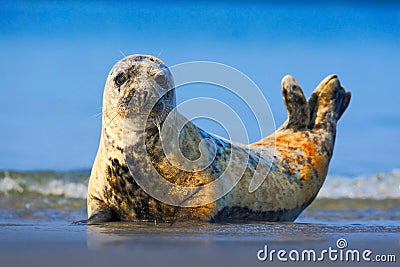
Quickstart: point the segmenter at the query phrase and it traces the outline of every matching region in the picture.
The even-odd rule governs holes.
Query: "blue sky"
[[[90,168],[97,150],[100,132],[100,118],[93,116],[100,112],[103,86],[109,70],[116,61],[122,58],[122,54],[144,53],[158,56],[169,65],[198,60],[206,60],[224,63],[240,70],[250,77],[262,90],[270,105],[278,126],[287,118],[280,91],[280,79],[289,72],[296,78],[308,96],[323,77],[336,72],[344,86],[354,94],[349,108],[339,123],[337,143],[330,173],[357,174],[389,170],[399,166],[397,154],[399,150],[400,116],[398,104],[400,97],[400,71],[400,5],[391,3],[325,2],[319,5],[308,2],[277,4],[273,2],[194,2],[132,2],[128,4],[101,2],[22,2],[2,1],[0,5],[0,71],[1,75],[0,94],[0,169],[65,169]],[[218,93],[209,88],[201,91],[195,90],[178,91],[178,102],[198,96],[218,97]],[[212,125],[203,125],[211,131],[219,131]],[[255,125],[250,124],[250,133]]]

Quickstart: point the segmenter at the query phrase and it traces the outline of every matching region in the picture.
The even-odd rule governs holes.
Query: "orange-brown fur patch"
[[[288,165],[289,169],[287,170],[292,175],[298,172],[298,179],[305,180],[314,175],[314,169],[317,173],[319,179],[326,176],[327,170],[327,165],[326,158],[321,151],[321,140],[317,138],[312,138],[312,134],[308,132],[294,132],[290,130],[285,130],[287,131],[276,132],[274,136],[267,137],[251,145],[257,147],[263,146],[268,147],[275,142],[278,163],[282,163],[284,161],[293,163]],[[282,167],[280,171],[285,171]]]

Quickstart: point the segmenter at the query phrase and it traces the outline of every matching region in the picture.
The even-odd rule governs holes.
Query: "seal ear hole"
[[[115,78],[114,81],[115,83],[118,87],[118,92],[120,91],[119,86],[120,86],[125,83],[126,79],[125,75],[123,73],[119,73]]]

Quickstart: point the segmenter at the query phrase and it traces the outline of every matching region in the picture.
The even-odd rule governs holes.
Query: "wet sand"
[[[348,246],[342,250],[357,249],[361,252],[367,249],[372,251],[371,259],[378,254],[395,255],[397,261],[400,261],[400,227],[353,225],[344,226],[319,224],[295,223],[214,224],[164,224],[144,223],[140,224],[124,223],[112,223],[96,226],[76,226],[64,221],[27,221],[23,223],[11,224],[0,224],[0,266],[164,266],[260,266],[289,265],[285,262],[279,262],[275,255],[274,260],[258,261],[257,252],[267,244],[269,250],[298,250],[313,249],[319,252],[324,249],[338,249],[336,241],[340,238],[346,239]],[[327,256],[323,262],[311,263],[319,265],[350,266],[354,265],[365,266],[366,262],[330,261]],[[369,262],[369,266],[397,266],[396,263],[390,262],[383,263]],[[290,266],[309,266],[310,262],[289,262]]]

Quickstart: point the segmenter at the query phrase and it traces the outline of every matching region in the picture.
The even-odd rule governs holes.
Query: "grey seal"
[[[169,113],[176,106],[173,76],[168,67],[158,58],[147,55],[131,55],[117,62],[111,70],[106,81],[103,98],[102,132],[99,147],[90,177],[87,201],[89,224],[111,221],[160,221],[197,220],[214,222],[250,220],[255,221],[293,221],[314,200],[326,177],[335,142],[337,122],[349,105],[351,94],[345,91],[336,75],[327,76],[317,87],[307,101],[300,87],[294,78],[287,74],[282,81],[282,90],[283,98],[288,114],[288,119],[274,134],[250,145],[238,145],[208,133],[189,121],[182,130],[180,138],[180,150],[186,158],[193,160],[200,158],[199,143],[206,138],[213,141],[215,158],[209,166],[198,171],[183,170],[171,164],[163,150],[160,135],[161,126]],[[148,160],[162,177],[174,184],[187,187],[197,187],[208,184],[218,179],[230,163],[235,171],[236,166],[245,166],[244,171],[240,173],[230,172],[227,179],[240,179],[230,192],[213,202],[198,206],[171,205],[158,200],[147,194],[138,184],[134,178],[149,175],[148,167],[143,163],[144,159]],[[128,116],[140,116],[147,112],[145,131],[136,133],[128,147],[123,141],[123,126]],[[255,192],[250,192],[251,181],[257,170],[268,169]],[[139,142],[145,143],[147,154],[137,149]],[[149,104],[151,98],[158,98],[156,104]],[[207,191],[205,197],[217,193],[212,191]],[[269,147],[275,147],[274,153],[267,152]],[[135,127],[144,125],[131,125],[134,133]],[[171,191],[171,195],[180,193]],[[133,163],[134,169],[129,168]]]

